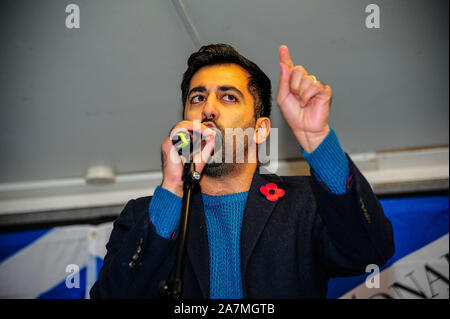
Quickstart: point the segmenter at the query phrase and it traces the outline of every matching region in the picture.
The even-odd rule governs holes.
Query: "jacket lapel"
[[[187,254],[190,260],[199,283],[204,298],[209,298],[209,288],[210,284],[209,271],[209,249],[204,208],[201,193],[198,187],[192,195],[191,211],[190,213],[187,246]]]
[[[244,213],[241,235],[241,270],[243,282],[245,277],[246,269],[249,260],[257,242],[270,216],[278,201],[270,201],[261,193],[260,188],[270,182],[276,183],[279,188],[283,188],[282,186],[281,179],[275,175],[260,175],[257,171],[253,178]]]

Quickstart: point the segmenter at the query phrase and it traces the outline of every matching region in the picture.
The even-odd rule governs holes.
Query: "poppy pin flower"
[[[275,183],[268,183],[260,188],[261,193],[266,196],[266,198],[270,201],[275,201],[284,196],[285,195],[285,191],[277,186]]]

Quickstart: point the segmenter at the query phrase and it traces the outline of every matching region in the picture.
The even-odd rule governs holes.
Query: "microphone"
[[[188,132],[184,132],[182,131],[175,134],[174,135],[171,140],[179,155],[183,156],[189,160],[189,156],[184,156],[186,155],[190,155],[193,151],[193,150],[197,148],[201,142],[201,138],[195,136],[194,138],[194,142],[192,142],[192,140],[191,136]]]
[[[189,134],[186,132],[177,132],[172,138],[172,142],[174,146],[178,152],[179,155],[181,155],[183,151],[186,147],[189,147],[190,148],[191,143],[191,139],[190,134]]]

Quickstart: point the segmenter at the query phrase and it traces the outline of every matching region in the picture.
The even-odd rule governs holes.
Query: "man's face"
[[[250,127],[255,128],[254,105],[254,100],[247,87],[249,75],[243,68],[235,64],[222,64],[203,67],[196,72],[191,80],[184,113],[184,119],[192,121],[196,120],[206,124],[210,122],[222,133],[222,152],[224,157],[225,143],[232,143],[225,138],[225,128],[241,128],[244,130]],[[215,177],[225,175],[233,169],[234,163],[215,163],[206,165],[204,174]],[[248,148],[248,138],[245,138],[245,143],[244,148],[246,152]],[[236,145],[229,145],[234,151],[236,150]]]

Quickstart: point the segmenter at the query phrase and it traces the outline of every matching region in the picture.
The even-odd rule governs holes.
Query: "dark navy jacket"
[[[244,298],[326,298],[329,277],[364,275],[367,265],[376,264],[381,268],[394,253],[393,230],[369,184],[349,158],[352,176],[346,193],[341,195],[333,194],[313,176],[289,177],[254,174],[245,209],[241,235],[241,271]],[[175,259],[176,238],[166,239],[159,236],[150,222],[148,208],[151,197],[144,197],[129,201],[116,221],[108,243],[106,256],[97,281],[90,291],[91,298],[159,298],[159,283],[169,278]],[[185,262],[183,298],[209,298],[209,256],[207,232],[201,193],[197,190],[193,195]],[[285,195],[276,201],[268,201],[259,188],[272,181],[285,191]]]

